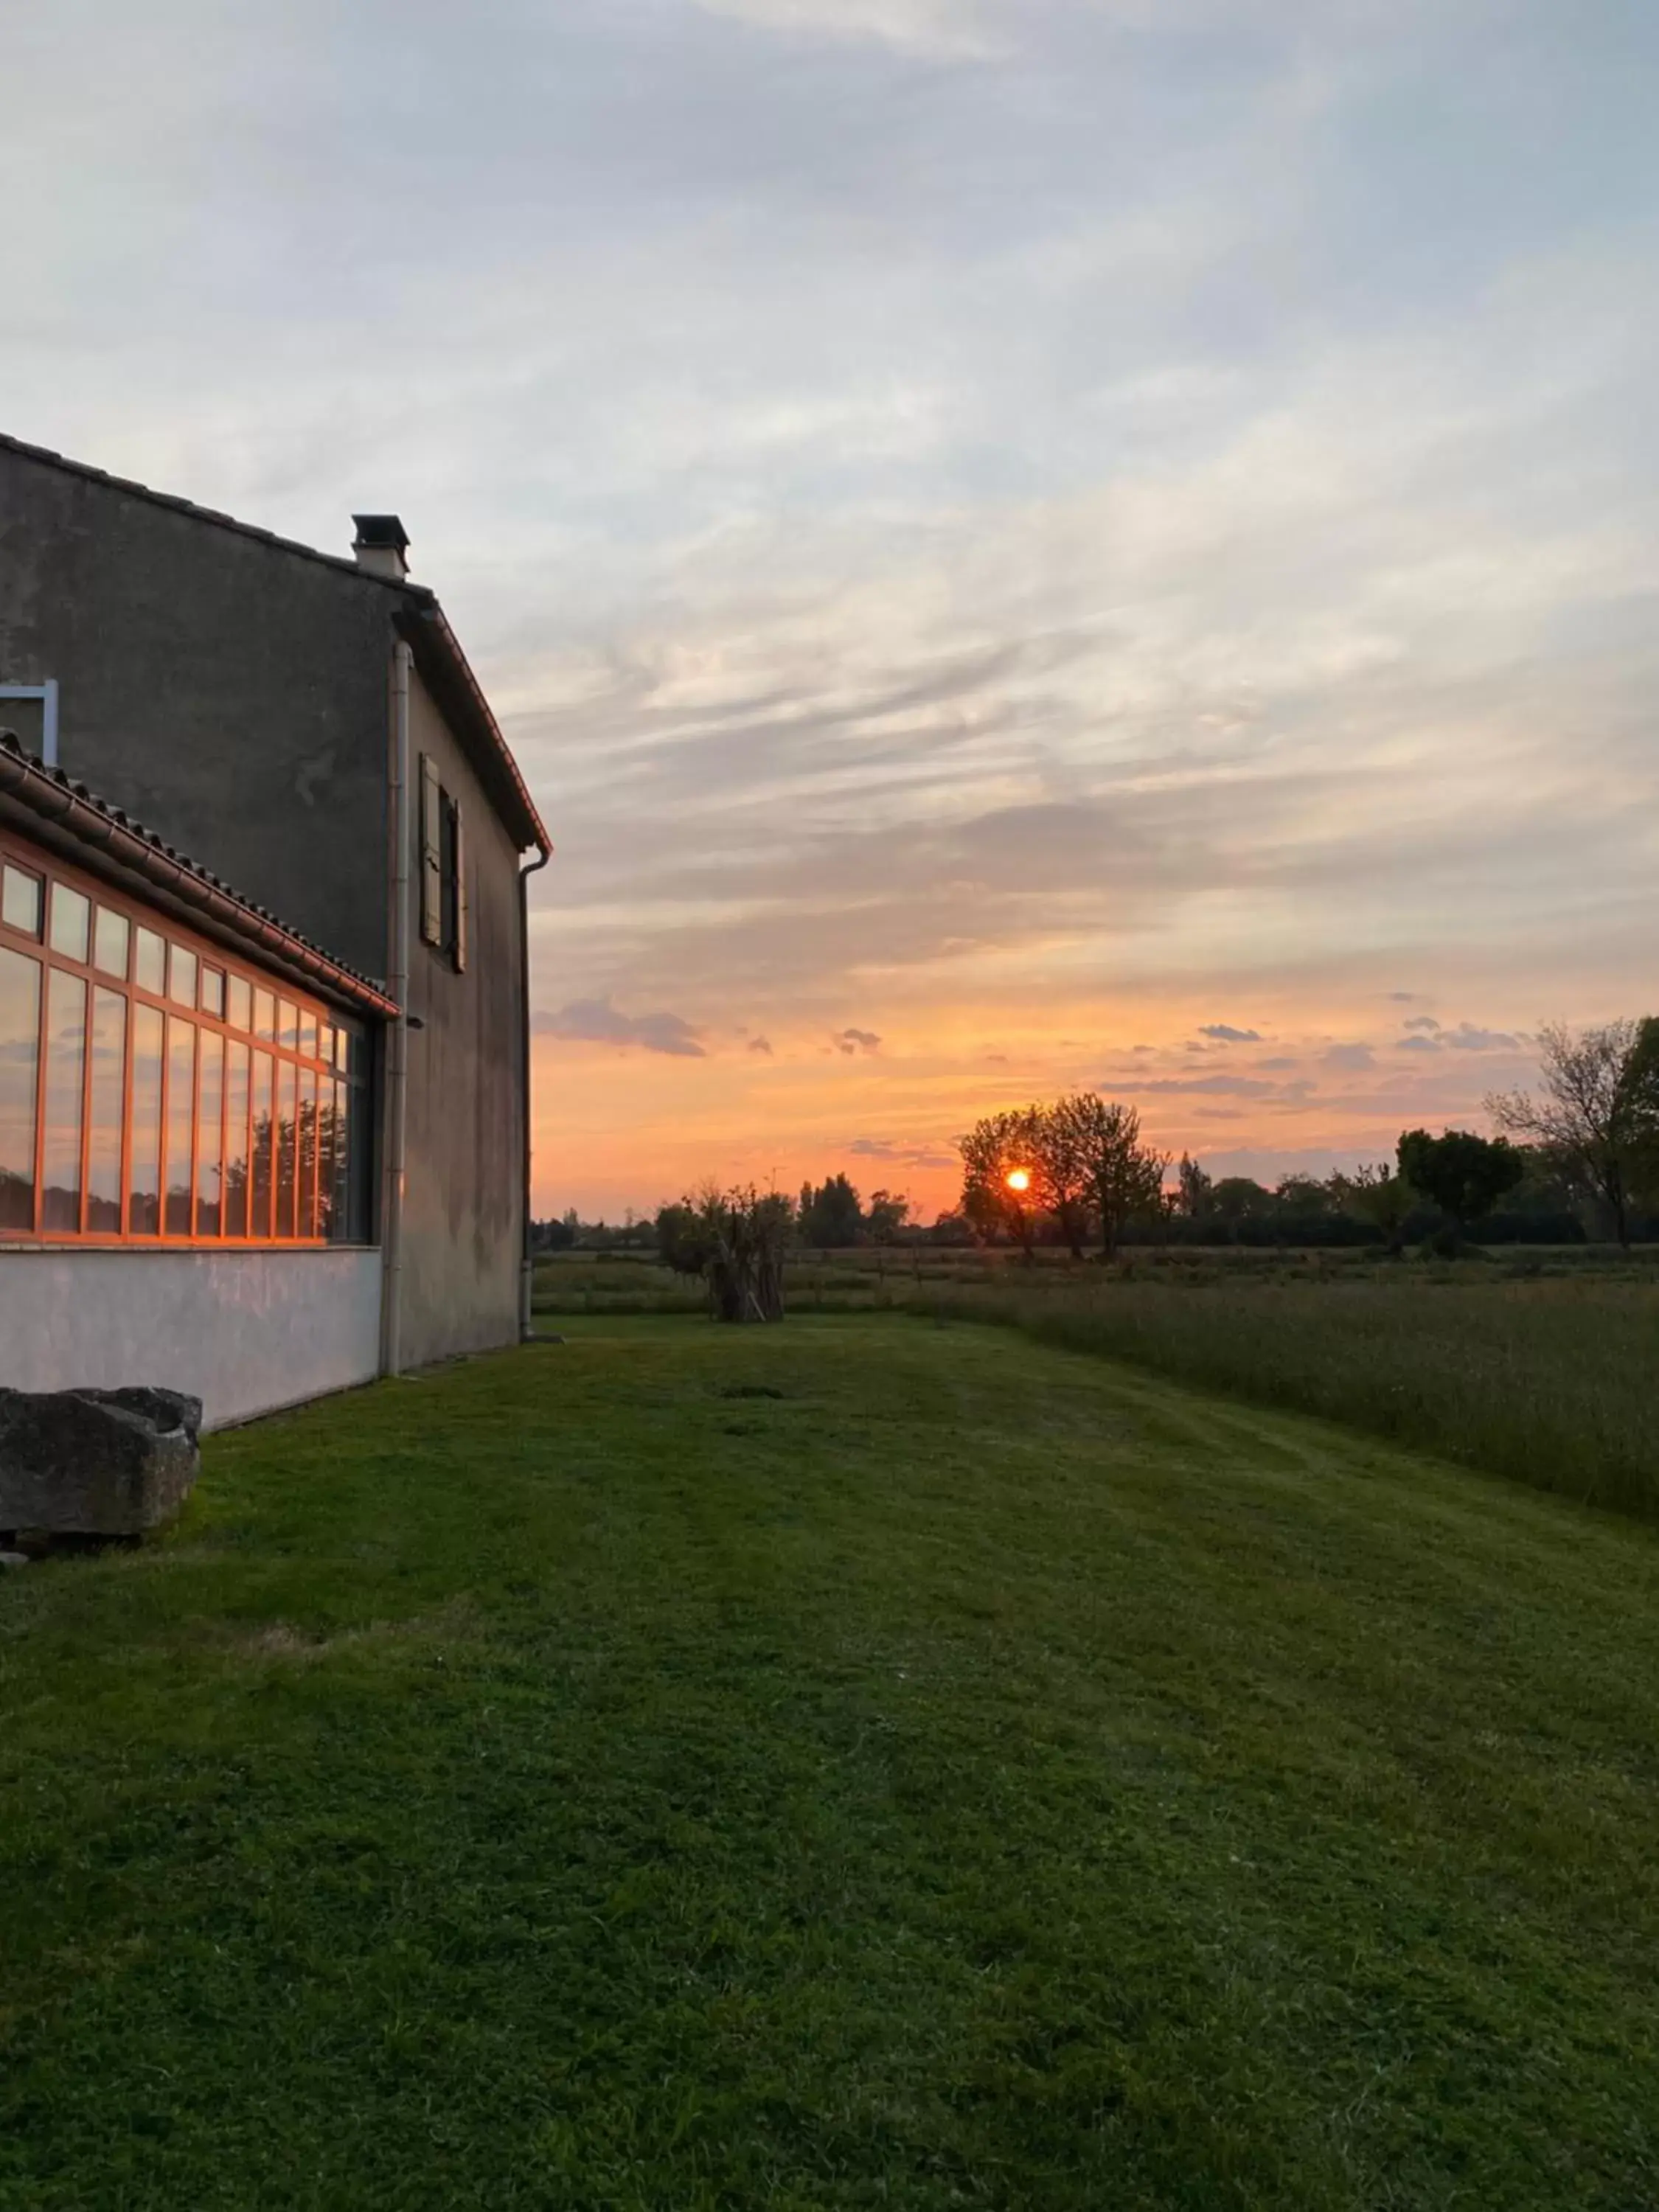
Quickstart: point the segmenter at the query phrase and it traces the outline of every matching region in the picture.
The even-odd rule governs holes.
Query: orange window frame
[[[41,882],[39,934],[33,935],[0,921],[0,945],[36,960],[41,967],[34,1111],[33,1229],[0,1232],[0,1241],[33,1245],[150,1249],[329,1249],[321,1183],[323,1097],[349,1097],[336,1036],[350,1034],[342,1016],[319,999],[14,835],[0,830],[0,864],[21,870]],[[51,972],[56,968],[82,980],[85,992],[82,1053],[77,1229],[46,1228],[46,1100],[51,1068]],[[122,1065],[118,1231],[89,1229],[95,993],[118,992],[125,1001]],[[149,1006],[162,1014],[155,1232],[131,1229],[135,1009]],[[173,1021],[194,1025],[188,1171],[189,1231],[168,1230],[169,1185],[176,1175],[171,1145]],[[296,1108],[286,1142],[278,1127],[270,1132],[273,1155],[265,1234],[254,1233],[254,1067],[260,1052],[270,1061],[272,1114],[284,1090],[283,1066]],[[206,1032],[220,1037],[217,1228],[203,1233],[199,1221],[208,1201],[200,1188],[203,1036]],[[239,1139],[246,1181],[243,1207],[248,1232],[228,1234],[229,1170],[235,1153],[229,1111],[228,1054],[237,1043],[247,1048],[246,1125]],[[52,949],[52,887],[57,884],[89,901],[85,960]],[[128,929],[125,975],[118,977],[95,965],[98,908],[124,916]],[[162,936],[167,948],[159,993],[136,981],[139,929]],[[194,958],[194,1003],[187,1005],[169,995],[174,945]],[[331,1158],[335,1181],[327,1205],[337,1204],[347,1131],[337,1109]],[[270,993],[277,1012],[270,1039],[254,1034],[258,990]],[[272,1233],[283,1165],[293,1174],[287,1212],[292,1234]],[[230,1022],[233,977],[249,987],[250,1027]],[[222,1012],[215,1016],[203,1004],[208,972],[221,975]],[[281,1007],[294,1006],[295,1048],[282,1045]],[[319,1045],[310,1056],[296,1049],[307,1027]],[[308,1071],[312,1076],[309,1134],[303,1127]],[[325,1060],[319,1048],[325,1037],[333,1048]]]

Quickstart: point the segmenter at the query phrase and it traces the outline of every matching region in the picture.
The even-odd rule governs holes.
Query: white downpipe
[[[381,1368],[384,1374],[395,1376],[402,1371],[401,1326],[408,1075],[408,1003],[410,957],[410,647],[400,641],[394,648],[390,789],[392,849],[391,878],[391,967],[387,990],[399,1010],[386,1032],[386,1105],[382,1218]]]

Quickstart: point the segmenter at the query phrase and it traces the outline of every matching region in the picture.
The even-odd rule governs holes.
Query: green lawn
[[[47,1564],[0,1580],[0,2204],[9,2212],[409,2208],[1182,2207],[1650,2207],[1659,2194],[1659,1547],[1653,1532],[1291,1416],[1244,1409],[1005,1332],[880,1318],[795,1320],[775,1333],[625,1321],[216,1439],[185,1524],[144,1551]]]

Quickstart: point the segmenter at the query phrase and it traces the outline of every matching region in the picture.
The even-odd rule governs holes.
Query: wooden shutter
[[[441,849],[442,797],[436,763],[429,754],[421,755],[420,817],[421,852],[421,938],[428,945],[441,946],[442,936],[442,877]]]
[[[463,811],[459,800],[455,800],[453,815],[453,865],[455,875],[454,899],[455,932],[453,949],[454,967],[458,972],[465,972],[467,967],[469,908],[465,845]]]

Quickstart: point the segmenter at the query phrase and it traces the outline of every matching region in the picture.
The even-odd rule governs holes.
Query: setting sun
[[[1022,1194],[1027,1192],[1030,1187],[1031,1178],[1030,1171],[1023,1168],[1018,1168],[1010,1171],[1006,1178],[1007,1186],[1011,1190]]]

